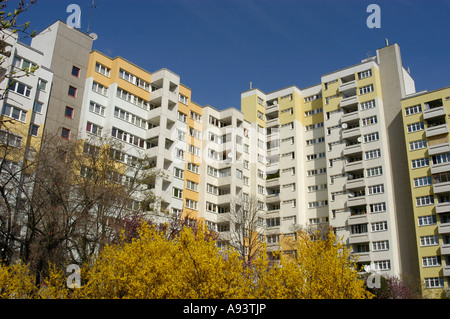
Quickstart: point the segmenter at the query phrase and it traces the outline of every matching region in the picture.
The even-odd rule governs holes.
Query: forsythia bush
[[[82,288],[70,289],[66,287],[66,274],[51,268],[50,275],[45,284],[45,288],[35,291],[26,267],[19,265],[0,268],[0,298],[28,298],[33,294],[35,298],[198,298],[216,299],[221,298],[278,298],[372,298],[371,294],[365,289],[363,280],[359,279],[346,248],[331,235],[327,240],[313,241],[308,237],[300,237],[297,243],[297,258],[287,258],[281,254],[277,262],[270,264],[266,253],[262,252],[250,267],[245,267],[237,252],[230,249],[224,251],[216,247],[214,241],[206,239],[202,231],[195,232],[185,227],[176,238],[168,239],[166,232],[157,230],[151,226],[144,224],[140,230],[138,239],[105,247],[90,265],[85,265],[81,270]]]

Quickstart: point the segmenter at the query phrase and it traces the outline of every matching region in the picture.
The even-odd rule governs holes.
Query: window
[[[179,102],[180,102],[186,105],[188,104],[188,97],[185,96],[181,94],[179,94]]]
[[[190,112],[190,118],[197,122],[201,123],[201,115],[195,112],[191,111]]]
[[[132,124],[144,129],[146,128],[147,121],[131,113],[125,111],[117,107],[115,107],[114,114],[114,116]]]
[[[93,101],[90,101],[89,110],[90,111],[94,113],[98,114],[102,116],[106,115],[105,114],[106,107],[103,106]]]
[[[414,187],[420,187],[427,186],[432,184],[432,177],[430,176],[423,176],[425,177],[414,178]]]
[[[118,88],[116,93],[117,97],[122,99],[133,104],[146,110],[148,110],[150,105],[148,101],[143,100],[143,99],[120,88]]]
[[[195,137],[193,138],[201,139],[201,132],[191,127],[189,127],[189,132],[190,136]]]
[[[194,155],[199,156],[200,156],[200,148],[197,147],[193,145],[189,144],[188,147],[189,154],[190,153]]]
[[[108,88],[105,86],[94,81],[92,85],[92,91],[93,91],[97,93],[106,96],[108,92]]]
[[[316,114],[323,113],[323,108],[319,108],[317,109],[316,109],[308,111],[305,112],[305,117],[308,117]]]
[[[379,184],[379,185],[370,186],[368,187],[368,191],[369,195],[378,194],[384,193],[384,186],[383,184]]]
[[[182,199],[182,196],[183,190],[173,187],[173,197],[180,199]]]
[[[92,134],[99,136],[101,136],[102,132],[102,127],[99,126],[90,122],[87,122],[86,129],[86,131]]]
[[[11,80],[9,83],[9,90],[14,92],[20,95],[27,96],[25,97],[30,97],[32,87],[31,89],[31,87],[24,84],[15,80]]]
[[[370,85],[362,87],[359,90],[359,94],[361,95],[366,94],[372,92],[373,92],[373,84],[370,84]]]
[[[318,169],[308,170],[307,172],[307,176],[312,176],[326,173],[326,168],[320,168]]]
[[[185,123],[187,122],[187,115],[183,113],[178,111],[178,120],[179,120]]]
[[[443,288],[444,286],[444,278],[440,277],[435,277],[437,278],[426,278],[424,279],[425,283],[425,287],[428,288]]]
[[[423,257],[422,259],[422,263],[423,267],[432,267],[441,266],[441,257],[439,256],[430,256],[428,257]]]
[[[421,246],[432,246],[439,245],[439,237],[436,235],[433,235],[429,236],[421,236],[420,239]]]
[[[2,111],[2,115],[12,118],[19,121],[24,122],[26,121],[26,118],[27,112],[19,108],[6,104],[4,104]]]
[[[414,106],[413,106],[405,108],[405,115],[407,116],[420,113],[422,112],[422,109],[421,105],[416,105]]]
[[[428,196],[417,197],[416,200],[416,206],[418,207],[422,206],[433,205],[434,203],[434,199],[433,195],[426,195]]]
[[[236,170],[236,178],[238,179],[242,179],[243,177],[243,172],[241,170],[237,169]]]
[[[360,109],[363,110],[374,108],[376,106],[375,101],[376,100],[372,100],[370,101],[364,102],[360,104]]]
[[[37,113],[42,113],[43,103],[36,100],[34,103],[33,107],[33,111]]]
[[[270,218],[266,219],[266,226],[269,227],[273,227],[280,226],[280,219],[279,217],[277,218]]]
[[[378,241],[372,242],[372,250],[374,251],[378,251],[389,250],[389,241],[387,240],[383,241]]]
[[[407,125],[407,132],[410,133],[416,132],[419,131],[424,130],[424,122],[416,122],[418,123],[414,123]]]
[[[369,69],[358,73],[358,76],[359,80],[372,76],[372,72],[371,69]]]
[[[177,148],[175,150],[175,156],[179,159],[185,160],[184,159],[184,150]]]
[[[425,148],[427,147],[427,143],[426,140],[417,140],[419,141],[414,141],[409,143],[409,147],[411,151]]]
[[[122,69],[120,69],[119,72],[119,77],[124,80],[133,84],[147,91],[150,91],[150,84],[142,79]]]
[[[112,136],[123,141],[134,145],[138,147],[143,148],[145,143],[144,139],[140,138],[129,133],[128,133],[116,128],[117,127],[112,127],[111,136]],[[150,144],[151,145],[148,141],[147,148],[151,148]]]
[[[70,139],[70,135],[71,131],[70,130],[66,128],[62,128],[62,130],[61,137],[68,140]]]
[[[21,70],[29,72],[34,73],[32,69],[37,67],[37,65],[29,61],[18,56],[15,56],[13,62],[13,66]]]
[[[328,205],[328,201],[326,200],[324,200],[322,201],[309,202],[308,204],[308,208],[316,208],[323,207]]]
[[[38,136],[39,126],[32,124],[30,127],[30,135],[34,136]]]
[[[211,194],[218,195],[218,187],[210,184],[207,184],[207,193]]]
[[[411,161],[412,168],[414,169],[418,168],[427,167],[429,166],[429,159],[427,156],[426,158],[422,158],[414,160]]]
[[[380,149],[375,149],[377,150],[372,150],[365,152],[365,159],[368,160],[377,158],[381,157],[381,153]]]
[[[95,71],[99,73],[108,77],[110,77],[110,69],[101,64],[97,62],[96,61],[95,70]]]
[[[377,116],[370,116],[372,117],[363,118],[362,121],[362,126],[365,126],[372,125],[377,123]]]
[[[379,203],[371,204],[369,205],[370,211],[371,213],[375,213],[384,212],[386,211],[386,205],[383,201],[383,203]]]
[[[14,147],[21,147],[22,140],[22,136],[19,136],[12,133],[8,131],[0,130],[0,142],[6,145]]]
[[[186,199],[185,204],[186,208],[197,210],[198,204],[198,202],[190,199]]]
[[[174,176],[178,178],[183,179],[184,173],[184,171],[183,170],[176,167],[174,167]]]
[[[74,86],[69,86],[68,93],[69,96],[76,97],[77,93],[77,88],[73,87]]]
[[[375,133],[369,133],[371,134],[364,135],[364,143],[367,143],[379,140],[379,133],[377,132],[373,132]]]
[[[193,172],[197,174],[199,174],[199,165],[197,165],[193,163],[188,162],[187,165],[187,170]]]
[[[371,224],[371,228],[372,232],[384,231],[387,230],[387,221],[384,221],[380,222],[376,222]]]
[[[189,180],[187,180],[186,183],[186,188],[193,191],[198,192],[198,186],[199,184]]]
[[[390,270],[391,266],[390,265],[390,260],[384,260],[382,261],[375,261],[374,264],[374,269],[375,271]]]
[[[375,167],[367,169],[367,177],[379,176],[382,175],[382,167],[380,166],[376,167]]]
[[[260,185],[258,185],[258,193],[260,194],[264,194],[264,187]]]
[[[351,234],[357,234],[366,233],[368,232],[367,225],[368,224],[358,224],[354,225],[351,225]]]
[[[42,91],[46,91],[47,83],[48,82],[42,79],[39,79],[38,84],[38,89]]]
[[[72,71],[72,75],[78,78],[79,78],[80,74],[80,69],[77,67],[73,66]]]
[[[73,108],[66,106],[65,111],[65,117],[71,118],[72,120],[74,112]]]
[[[444,154],[433,155],[432,158],[432,163],[435,164],[441,164],[450,162],[450,153],[442,153]]]
[[[429,216],[424,216],[418,217],[418,222],[419,226],[424,226],[435,225],[437,223],[435,215],[427,215]]]

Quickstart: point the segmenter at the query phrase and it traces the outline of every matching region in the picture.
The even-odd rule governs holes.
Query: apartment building
[[[291,87],[265,94],[256,88],[242,93],[242,110],[247,121],[258,128],[257,161],[259,173],[251,175],[251,180],[257,181],[260,194],[264,195],[268,219],[274,219],[273,223],[268,223],[267,234],[292,235],[293,224],[299,226],[331,226],[338,237],[343,239],[359,257],[358,262],[366,271],[374,271],[390,275],[415,274],[414,249],[410,246],[415,237],[410,231],[413,222],[409,214],[412,209],[406,202],[411,198],[408,192],[404,192],[404,186],[408,181],[407,169],[398,164],[407,157],[403,147],[400,99],[407,94],[415,92],[414,81],[402,66],[399,45],[391,45],[377,50],[377,55],[356,65],[323,75],[319,84],[303,89]]]
[[[2,144],[2,168],[8,167],[11,171],[18,170],[28,161],[32,161],[35,153],[39,150],[45,122],[47,117],[51,85],[53,78],[53,73],[46,62],[44,53],[19,41],[16,34],[9,34],[5,32],[2,35],[4,43],[4,58],[1,73],[0,88],[2,95],[1,107],[2,111],[1,115],[0,140]]]
[[[404,133],[406,142],[405,146],[408,154],[408,166],[409,170],[415,231],[417,236],[415,241],[418,253],[418,262],[420,269],[420,278],[427,295],[439,297],[443,289],[449,287],[450,279],[450,190],[449,186],[450,180],[450,150],[448,124],[450,108],[450,87],[428,92],[421,92],[409,95],[402,99],[402,114],[404,122]]]

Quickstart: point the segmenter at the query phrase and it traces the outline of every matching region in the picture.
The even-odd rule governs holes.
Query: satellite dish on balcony
[[[344,129],[346,129],[348,126],[348,124],[346,123],[344,123],[340,126]]]
[[[229,152],[227,156],[227,157],[232,159],[233,157],[233,153],[231,152]]]
[[[277,105],[279,103],[276,101],[277,100],[273,101],[273,105]]]
[[[362,141],[362,140],[361,136],[357,138],[357,140],[360,144]]]
[[[351,199],[352,198],[355,196],[353,193],[348,193],[348,195]]]

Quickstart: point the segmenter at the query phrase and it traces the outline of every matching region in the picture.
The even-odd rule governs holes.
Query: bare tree
[[[230,203],[230,212],[224,215],[224,219],[230,224],[229,240],[229,244],[241,254],[241,258],[247,265],[251,264],[258,254],[263,246],[264,242],[260,237],[264,232],[265,228],[264,219],[264,211],[260,205],[260,201],[258,197],[254,195],[249,195],[251,196],[233,198]],[[221,239],[219,235],[219,240]]]

